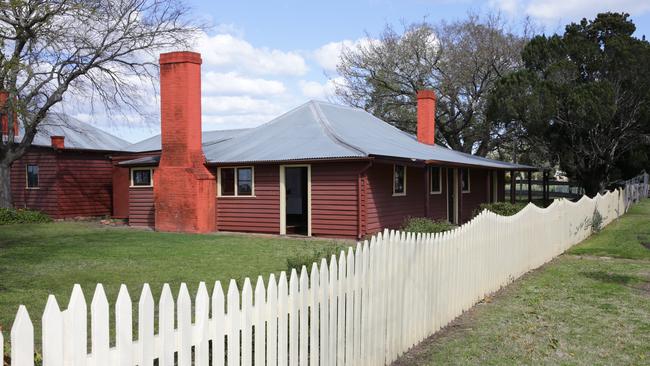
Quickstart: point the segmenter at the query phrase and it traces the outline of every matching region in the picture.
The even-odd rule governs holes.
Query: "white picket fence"
[[[53,295],[49,297],[42,319],[42,356],[44,366],[73,365],[152,365],[156,358],[161,366],[216,365],[386,365],[423,339],[439,330],[483,298],[530,270],[540,266],[591,234],[591,220],[596,208],[601,214],[605,225],[625,212],[624,191],[614,191],[592,199],[584,197],[576,203],[557,199],[545,210],[530,204],[515,216],[503,217],[487,211],[453,231],[432,235],[415,235],[394,231],[386,231],[330,260],[291,273],[288,279],[283,271],[278,280],[272,273],[266,282],[260,276],[254,287],[247,278],[241,291],[232,279],[225,294],[219,281],[215,283],[211,297],[205,282],[199,285],[192,318],[192,299],[184,283],[175,302],[169,285],[165,285],[158,303],[158,333],[154,335],[154,299],[148,285],[142,287],[136,315],[132,314],[132,300],[125,286],[121,286],[115,307],[115,346],[110,348],[109,305],[102,286],[97,284],[90,307],[90,350],[88,346],[87,305],[80,286],[75,284],[67,309],[62,312]],[[20,306],[11,332],[11,364],[15,366],[34,365],[34,330],[26,308]],[[133,319],[137,315],[137,341],[133,338]]]

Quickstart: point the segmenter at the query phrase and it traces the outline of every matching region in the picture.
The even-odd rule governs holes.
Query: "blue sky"
[[[261,124],[310,99],[331,99],[333,81],[336,77],[335,65],[342,45],[348,46],[367,41],[366,36],[376,37],[388,22],[400,30],[401,25],[426,20],[434,23],[443,20],[452,21],[465,17],[468,12],[483,13],[489,11],[499,11],[517,27],[528,16],[548,33],[561,32],[567,22],[579,20],[583,17],[592,18],[598,11],[628,11],[637,25],[637,35],[650,35],[650,1],[610,0],[493,0],[483,1],[461,0],[358,0],[300,1],[296,0],[236,1],[188,0],[194,16],[210,23],[213,27],[197,41],[194,50],[203,55],[203,130],[251,127]],[[75,115],[90,122],[98,122],[99,126],[130,141],[137,141],[159,132],[159,122],[155,117],[146,123],[140,122],[124,123],[96,114],[86,112]],[[158,109],[156,96],[152,95],[150,109],[155,113]]]

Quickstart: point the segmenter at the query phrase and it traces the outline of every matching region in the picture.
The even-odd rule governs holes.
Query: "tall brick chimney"
[[[431,90],[419,90],[417,93],[417,140],[422,143],[431,145],[435,145],[435,120],[436,98],[435,92]]]
[[[154,172],[155,228],[161,231],[194,232],[210,232],[215,230],[216,225],[215,218],[216,188],[214,175],[204,166],[205,159],[202,150],[201,115],[201,55],[193,52],[172,52],[160,55],[161,131],[162,152],[158,169]]]

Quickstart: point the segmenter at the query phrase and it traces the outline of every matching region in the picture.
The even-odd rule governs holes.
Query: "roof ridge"
[[[355,151],[367,156],[369,155],[366,151],[352,144],[347,142],[336,133],[324,113],[316,101],[310,101],[310,106],[315,114],[317,120],[321,126],[328,137],[334,142],[344,147]]]

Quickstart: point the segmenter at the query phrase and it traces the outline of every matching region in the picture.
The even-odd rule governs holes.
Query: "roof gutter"
[[[520,167],[498,167],[485,165],[469,164],[457,163],[435,160],[428,160],[424,161],[426,165],[431,165],[452,166],[469,167],[487,169],[493,169],[509,171],[513,170],[518,171],[536,171],[541,170],[540,168],[519,166]]]
[[[277,160],[246,161],[226,162],[206,162],[205,165],[208,166],[233,166],[245,164],[249,165],[256,164],[260,165],[265,164],[301,163],[320,162],[349,162],[368,161],[375,160],[371,157],[346,157],[342,158],[309,158]]]

